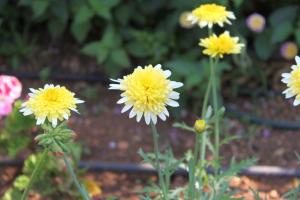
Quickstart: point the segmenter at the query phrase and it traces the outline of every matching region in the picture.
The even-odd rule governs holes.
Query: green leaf
[[[81,43],[82,42],[85,40],[91,28],[91,26],[90,21],[86,21],[81,23],[77,23],[74,21],[71,25],[71,32],[73,36],[74,36],[77,41]]]
[[[53,18],[49,19],[48,25],[48,29],[52,37],[55,38],[61,35],[64,31],[66,26],[66,22],[62,21],[58,18]]]
[[[82,53],[86,55],[96,57],[98,63],[103,63],[106,58],[108,57],[108,52],[109,54],[108,48],[102,43],[98,41],[96,42],[92,42],[85,45],[81,50]]]
[[[254,44],[255,50],[259,58],[263,60],[267,60],[271,55],[273,50],[274,45],[272,44],[271,39],[272,36],[271,31],[264,31],[264,32],[258,35],[255,39]]]
[[[111,58],[113,62],[120,66],[125,67],[129,67],[130,65],[130,60],[125,50],[123,49],[116,49],[111,52]]]
[[[274,43],[283,42],[285,40],[291,35],[293,31],[293,27],[291,23],[292,22],[284,22],[286,23],[278,24],[274,29],[271,40],[273,44]]]
[[[146,57],[151,55],[151,52],[147,51],[141,43],[136,41],[131,41],[133,42],[129,42],[126,46],[127,51],[133,56],[137,57],[138,58],[146,58]]]
[[[272,27],[276,27],[281,24],[287,22],[292,22],[295,18],[297,16],[297,12],[299,7],[294,5],[292,6],[288,6],[281,8],[280,8],[276,10],[270,15],[269,20],[270,18],[270,23]]]
[[[34,15],[35,18],[40,17],[40,15],[44,14],[49,5],[49,1],[47,0],[34,0],[32,3],[32,8]]]
[[[300,27],[298,29],[297,28],[295,32],[294,35],[295,33],[295,38],[298,45],[300,46]]]
[[[84,23],[92,18],[94,15],[95,14],[94,11],[87,6],[82,6],[82,8],[81,6],[77,12],[76,11],[75,19],[73,23],[79,24]]]

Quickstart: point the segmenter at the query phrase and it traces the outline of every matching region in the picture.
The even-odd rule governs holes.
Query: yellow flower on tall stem
[[[213,57],[216,57],[223,58],[224,55],[229,54],[237,54],[241,53],[241,48],[245,45],[241,43],[238,43],[239,39],[238,37],[231,37],[228,31],[225,31],[224,33],[218,36],[214,34],[209,37],[204,39],[200,39],[200,41],[199,45],[205,48],[203,51],[203,54]]]
[[[202,28],[206,26],[210,28],[212,28],[214,24],[218,24],[222,28],[225,22],[226,23],[231,24],[230,19],[235,19],[235,16],[233,12],[229,11],[226,10],[226,7],[220,5],[214,4],[203,4],[193,10],[191,14],[189,15],[189,19],[193,24],[197,24]]]
[[[52,84],[47,84],[43,87],[45,88],[33,89],[31,87],[30,91],[33,93],[29,93],[29,100],[23,103],[20,111],[26,116],[33,114],[37,121],[37,125],[43,124],[47,118],[49,122],[51,122],[53,127],[56,127],[58,121],[68,120],[69,116],[70,116],[72,111],[78,112],[76,108],[77,108],[76,104],[83,103],[84,101],[74,97],[75,94],[71,92],[67,89],[58,85],[56,87]]]
[[[146,124],[149,125],[151,121],[155,125],[157,122],[157,117],[164,121],[170,115],[166,107],[168,105],[174,107],[178,107],[179,105],[177,101],[175,101],[179,99],[179,93],[174,91],[174,89],[184,86],[181,82],[171,81],[167,78],[171,76],[171,72],[168,70],[163,70],[160,64],[154,66],[150,65],[146,66],[143,68],[139,66],[135,69],[132,74],[123,77],[123,79],[111,80],[117,83],[110,84],[109,89],[122,90],[121,99],[116,103],[121,104],[125,104],[121,112],[125,112],[131,109],[129,116],[131,118],[136,117],[138,123],[144,115]]]
[[[282,82],[286,84],[288,88],[285,90],[282,92],[284,93],[286,98],[290,98],[295,96],[295,101],[294,99],[293,105],[296,106],[300,104],[300,57],[298,56],[295,57],[296,65],[291,65],[292,71],[289,73],[283,73],[282,76]]]

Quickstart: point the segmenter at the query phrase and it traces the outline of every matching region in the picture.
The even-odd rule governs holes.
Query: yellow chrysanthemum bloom
[[[241,43],[238,43],[239,38],[237,37],[232,37],[230,36],[228,31],[225,31],[224,33],[218,36],[214,34],[209,37],[204,39],[200,39],[200,41],[199,45],[205,48],[202,53],[212,57],[216,57],[223,58],[224,55],[229,54],[238,54],[241,52],[241,48],[245,45]]]
[[[220,5],[214,4],[204,4],[193,10],[190,16],[189,15],[189,19],[193,24],[197,23],[201,28],[207,26],[211,29],[214,24],[217,24],[222,27],[224,23],[232,24],[229,20],[230,19],[235,19],[235,16],[233,12],[229,11],[227,11],[225,7]]]
[[[125,103],[125,105],[121,112],[125,112],[131,109],[129,115],[130,119],[136,116],[137,123],[141,120],[142,116],[144,116],[146,124],[150,124],[151,120],[153,124],[157,124],[157,116],[164,121],[169,114],[168,110],[166,109],[166,105],[174,107],[180,106],[175,100],[179,99],[179,93],[174,91],[174,89],[183,86],[183,84],[179,82],[171,81],[167,78],[171,76],[171,72],[168,70],[162,70],[160,64],[155,66],[149,65],[143,68],[139,66],[134,70],[132,74],[123,77],[123,79],[111,80],[117,83],[111,84],[109,89],[114,89],[124,91],[121,95],[121,99],[116,103],[121,104]]]
[[[283,91],[283,95],[284,93],[286,98],[290,98],[294,96],[296,96],[294,101],[292,105],[296,106],[300,104],[300,57],[298,56],[295,57],[296,65],[291,65],[292,71],[289,73],[283,73],[282,76],[283,77],[282,82],[287,84],[287,89]]]
[[[194,124],[194,128],[196,131],[196,132],[200,133],[204,131],[206,128],[206,124],[205,120],[201,119],[197,119],[199,120],[196,120]]]
[[[58,85],[56,87],[52,84],[46,84],[43,88],[39,88],[38,90],[30,88],[31,93],[29,93],[29,100],[23,103],[20,112],[22,112],[25,116],[33,114],[37,121],[37,125],[43,124],[47,118],[49,122],[51,122],[53,127],[57,127],[57,121],[60,120],[60,121],[67,120],[71,114],[71,110],[77,112],[77,108],[76,104],[85,102],[73,96],[76,95],[67,89]]]

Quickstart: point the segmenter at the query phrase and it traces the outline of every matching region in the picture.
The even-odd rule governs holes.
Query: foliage
[[[62,199],[72,198],[76,199],[80,197],[79,193],[76,190],[72,185],[72,180],[68,174],[66,170],[62,159],[58,161],[56,157],[48,156],[44,164],[43,169],[40,173],[37,180],[34,185],[34,193],[40,195],[43,200],[50,197],[54,199]],[[23,169],[21,174],[16,177],[11,187],[6,191],[1,200],[8,200],[21,199],[22,192],[27,186],[34,168],[41,156],[41,153],[31,155],[25,160]],[[74,144],[70,145],[70,149],[74,149],[76,151],[72,151],[72,155],[77,158],[81,156],[81,146]]]
[[[17,153],[26,148],[27,148],[29,144],[31,140],[29,132],[30,133],[33,128],[35,124],[34,119],[30,117],[24,117],[19,111],[22,102],[20,101],[16,101],[14,105],[13,111],[6,117],[4,121],[4,126],[2,130],[1,128],[0,135],[0,140],[1,148],[0,150],[9,156],[12,157],[16,156]]]

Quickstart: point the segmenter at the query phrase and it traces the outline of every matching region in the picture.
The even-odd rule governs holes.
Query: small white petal
[[[37,123],[35,124],[39,125],[43,124],[46,118],[47,117],[42,117],[37,119]]]
[[[136,119],[138,123],[141,119],[143,115],[143,112],[139,112],[138,110],[137,115]]]
[[[176,100],[179,99],[179,93],[174,91],[173,91],[169,94],[169,98],[172,99]]]
[[[123,113],[129,110],[133,105],[131,104],[125,104],[125,105],[121,111],[121,113]]]
[[[171,71],[170,70],[166,70],[164,71],[163,72],[163,73],[166,79],[167,78],[171,76]]]
[[[298,66],[299,64],[300,66],[300,57],[298,55],[297,57],[296,55],[295,60]]]
[[[150,123],[150,118],[151,120],[150,113],[146,112],[144,114],[145,121],[148,126]]]
[[[169,112],[168,112],[167,108],[164,108],[163,113],[168,117],[169,116]]]
[[[157,69],[161,69],[162,65],[161,67],[161,64],[157,64],[157,66],[156,64],[154,68]]]
[[[174,107],[178,107],[179,105],[179,103],[171,99],[170,99],[165,103],[168,105]]]
[[[110,79],[111,81],[119,83],[123,80],[121,79]]]
[[[33,93],[36,93],[38,90],[31,88],[28,89]]]
[[[52,121],[52,127],[54,127],[54,129],[57,125],[57,118],[53,118]]]
[[[27,116],[33,114],[33,112],[31,110],[27,109],[26,109],[23,114],[25,116]]]
[[[122,104],[128,101],[128,98],[126,97],[125,97],[121,98],[121,99],[117,101],[117,104]]]
[[[284,83],[288,83],[292,80],[289,78],[283,78],[281,81]]]
[[[295,99],[293,103],[294,106],[296,106],[300,104],[300,99]]]
[[[285,94],[285,98],[290,98],[294,96],[295,96],[295,94],[290,92],[289,92]]]
[[[137,114],[135,110],[133,109],[132,109],[129,114],[129,118],[132,118]]]
[[[153,124],[156,124],[157,122],[157,116],[155,114],[151,114],[150,113]]]
[[[183,86],[183,83],[174,81],[170,81],[170,84],[171,88],[175,89]]]
[[[85,101],[75,98],[75,102],[78,104],[84,103]]]
[[[202,28],[206,26],[207,26],[207,22],[205,21],[200,21],[199,26]]]
[[[166,119],[166,117],[164,113],[163,112],[158,115],[160,119],[162,119],[164,122]]]
[[[109,89],[114,90],[115,89],[116,90],[120,90],[121,89],[121,85],[119,84],[110,84],[109,87],[110,85]]]
[[[68,120],[69,119],[69,115],[66,113],[63,114],[64,119]]]
[[[281,76],[285,78],[288,78],[292,75],[289,73],[282,73]]]
[[[290,67],[294,70],[298,68],[298,66],[297,65],[293,65]]]

